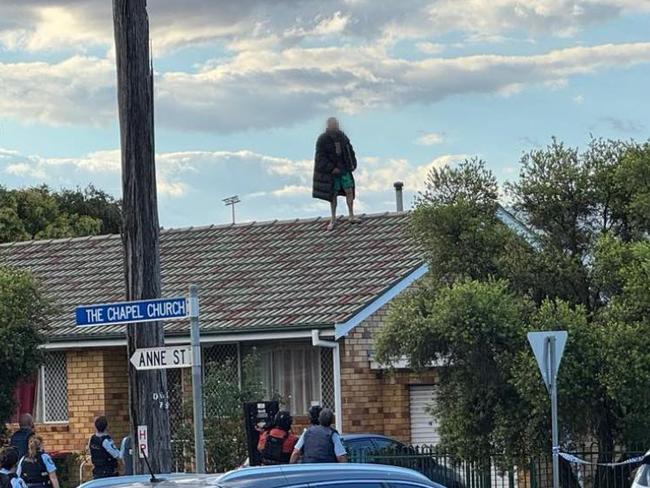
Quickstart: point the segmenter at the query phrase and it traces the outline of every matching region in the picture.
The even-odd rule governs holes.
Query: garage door
[[[410,385],[410,411],[411,433],[411,443],[417,445],[434,445],[438,443],[439,438],[437,432],[437,423],[427,409],[434,401],[434,385]]]

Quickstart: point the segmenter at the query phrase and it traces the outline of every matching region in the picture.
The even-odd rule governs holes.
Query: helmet
[[[310,423],[313,425],[319,425],[319,417],[321,410],[322,412],[322,407],[319,405],[312,405],[309,409],[308,414],[309,412]]]
[[[279,411],[276,415],[274,421],[274,425],[279,428],[286,431],[290,430],[293,422],[293,418],[288,411]]]

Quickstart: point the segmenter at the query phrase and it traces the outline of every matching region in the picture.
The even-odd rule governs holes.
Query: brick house
[[[190,284],[199,285],[203,363],[206,369],[215,364],[232,364],[233,378],[241,378],[241,358],[254,346],[262,362],[265,389],[279,392],[296,417],[303,416],[313,401],[335,409],[338,428],[344,432],[374,432],[417,443],[435,443],[435,425],[423,408],[432,399],[433,372],[415,374],[404,368],[388,373],[372,360],[373,337],[385,320],[389,302],[427,271],[419,252],[409,237],[407,213],[387,213],[366,216],[360,225],[340,224],[334,232],[326,232],[324,219],[281,221],[167,230],[161,231],[161,256],[163,296],[185,295]],[[20,412],[31,411],[37,419],[37,429],[51,451],[83,451],[97,414],[108,415],[115,439],[124,435],[128,427],[128,364],[123,326],[75,327],[73,310],[77,305],[118,301],[124,298],[122,243],[119,235],[94,237],[25,242],[0,245],[0,263],[31,270],[57,308],[47,331],[46,360],[35,380],[22,383],[17,390]],[[187,383],[181,370],[168,370],[172,422]],[[189,322],[177,321],[164,324],[167,344],[189,343]]]

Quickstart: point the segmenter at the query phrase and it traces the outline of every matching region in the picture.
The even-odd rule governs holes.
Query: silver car
[[[160,481],[152,484],[149,475],[129,476],[101,479],[82,484],[79,488],[258,488],[445,488],[431,481],[421,474],[409,469],[390,466],[348,463],[350,464],[301,464],[245,468],[218,475],[175,474],[169,475],[159,475]]]

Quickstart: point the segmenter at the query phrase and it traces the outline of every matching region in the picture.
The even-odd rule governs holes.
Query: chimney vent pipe
[[[396,211],[398,212],[402,212],[404,211],[403,200],[403,186],[404,186],[403,182],[399,181],[394,183],[395,192],[396,200]]]

